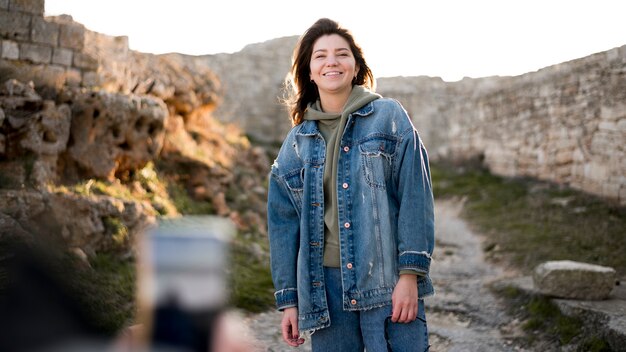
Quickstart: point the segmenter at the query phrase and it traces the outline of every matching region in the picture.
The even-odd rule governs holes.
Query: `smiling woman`
[[[373,93],[374,78],[361,49],[350,32],[334,21],[322,17],[301,36],[295,49],[291,74],[293,94],[290,104],[290,112],[294,126],[284,141],[271,171],[268,195],[268,223],[272,277],[274,284],[276,305],[283,313],[281,327],[283,338],[288,345],[296,347],[304,343],[299,332],[316,332],[311,335],[312,351],[388,351],[424,351],[429,348],[424,299],[435,292],[429,276],[430,260],[434,245],[433,199],[427,153],[406,112],[397,101]]]

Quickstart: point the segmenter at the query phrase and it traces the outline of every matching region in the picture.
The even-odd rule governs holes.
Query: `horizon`
[[[529,0],[522,3],[504,3],[493,0],[479,0],[469,3],[458,0],[447,0],[434,3],[415,3],[398,0],[387,0],[384,5],[372,10],[355,1],[333,2],[329,0],[318,0],[315,7],[304,8],[284,0],[275,0],[268,3],[251,3],[235,0],[215,5],[189,0],[179,0],[175,8],[166,0],[105,1],[46,0],[45,16],[67,14],[90,30],[113,36],[128,36],[130,49],[152,54],[175,53],[190,55],[207,55],[235,53],[247,46],[285,37],[298,36],[320,17],[332,18],[351,31],[363,49],[367,60],[377,78],[399,76],[422,76],[439,77],[448,82],[457,81],[465,77],[516,76],[626,45],[626,25],[621,17],[626,11],[626,5],[607,0],[587,1],[577,0],[570,1],[560,0],[543,3],[539,0]],[[206,33],[218,33],[212,37]]]

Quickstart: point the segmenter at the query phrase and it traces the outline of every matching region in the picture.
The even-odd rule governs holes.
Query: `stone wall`
[[[552,66],[516,77],[492,77],[477,79],[465,79],[459,82],[445,83],[436,78],[386,78],[378,80],[379,93],[400,100],[412,117],[433,157],[469,158],[483,155],[485,164],[494,173],[506,176],[528,176],[564,184],[626,204],[626,45],[608,51]]]
[[[38,86],[44,86],[58,88],[64,85],[80,85],[84,78],[94,74],[98,67],[97,59],[85,52],[85,36],[86,30],[83,25],[73,21],[70,16],[44,17],[44,0],[5,0],[0,2],[0,81],[4,81],[8,76],[18,76],[32,81]]]
[[[281,102],[283,85],[291,66],[291,54],[296,44],[298,36],[291,36],[249,45],[237,53],[229,54],[206,55],[198,58],[196,63],[209,67],[220,79],[224,95],[223,103],[217,108],[215,115],[225,122],[234,122],[244,128],[251,139],[264,145],[280,143],[292,126],[286,109]]]

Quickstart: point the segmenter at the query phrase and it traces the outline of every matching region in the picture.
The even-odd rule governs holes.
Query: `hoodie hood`
[[[314,103],[310,104],[304,115],[304,120],[330,120],[338,118],[342,115],[348,115],[359,109],[368,103],[382,97],[378,94],[371,91],[361,86],[357,85],[354,86],[341,114],[337,113],[329,113],[322,111],[320,101],[318,100]]]

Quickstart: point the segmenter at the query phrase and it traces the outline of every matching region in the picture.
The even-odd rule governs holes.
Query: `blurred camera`
[[[139,243],[138,279],[138,297],[139,315],[144,325],[144,336],[151,351],[210,351],[217,320],[227,305],[229,293],[227,281],[227,269],[229,265],[229,245],[235,233],[235,225],[228,219],[210,216],[185,216],[180,218],[160,220],[156,227],[146,233]]]

